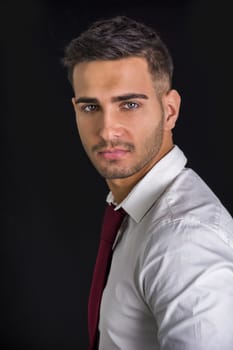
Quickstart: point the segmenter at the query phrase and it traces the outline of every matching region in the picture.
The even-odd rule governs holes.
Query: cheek
[[[81,139],[81,140],[85,139],[85,130],[86,132],[87,134],[87,128],[85,128],[82,122],[81,123],[79,119],[76,114],[76,124],[79,135]]]
[[[82,119],[80,118],[79,120],[76,116],[76,123],[79,136],[84,147],[86,149],[92,146],[92,144],[96,142],[94,139],[95,133],[95,127],[93,124]]]
[[[88,133],[89,128],[87,124],[88,123],[85,123],[84,119],[80,118],[80,117],[77,113],[76,116],[76,123],[78,131],[80,135],[85,134],[85,132]]]
[[[134,125],[133,132],[134,133],[141,136],[146,138],[147,136],[155,132],[155,131],[161,123],[162,118],[161,115],[157,116],[155,114],[148,118],[144,118],[139,122]]]

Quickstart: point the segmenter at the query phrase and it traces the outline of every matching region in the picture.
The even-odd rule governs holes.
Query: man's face
[[[83,147],[94,166],[105,179],[115,179],[126,178],[139,173],[143,175],[162,156],[161,151],[166,148],[167,137],[165,137],[166,130],[173,128],[175,122],[168,124],[169,114],[174,113],[169,103],[169,96],[159,99],[156,94],[154,85],[145,58],[131,57],[118,60],[106,61],[94,61],[82,63],[75,66],[73,74],[73,80],[75,96],[72,100],[75,109],[77,126]]]

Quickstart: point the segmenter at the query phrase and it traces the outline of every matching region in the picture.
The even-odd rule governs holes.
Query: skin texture
[[[173,147],[172,132],[178,116],[180,105],[180,97],[177,91],[172,89],[158,96],[156,92],[156,85],[148,69],[147,61],[143,58],[135,57],[130,57],[117,60],[105,61],[95,61],[80,63],[74,67],[73,80],[74,95],[72,102],[75,110],[77,126],[81,141],[87,154],[97,171],[106,179],[108,186],[112,192],[117,203],[121,202],[140,179]]]

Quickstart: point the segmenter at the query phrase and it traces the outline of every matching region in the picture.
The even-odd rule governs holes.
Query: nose
[[[119,138],[122,134],[122,130],[123,132],[122,126],[120,123],[119,116],[116,112],[110,111],[103,111],[102,115],[100,117],[101,122],[100,123],[99,132],[99,136],[106,141],[110,141]]]

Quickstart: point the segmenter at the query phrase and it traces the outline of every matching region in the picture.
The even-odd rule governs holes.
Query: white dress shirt
[[[216,196],[200,177],[192,170],[185,167],[187,159],[177,145],[153,167],[120,204],[128,214],[116,238],[111,268],[101,304],[99,328],[100,333],[99,350],[233,350],[233,219]],[[110,202],[114,200],[110,192],[106,201]]]

